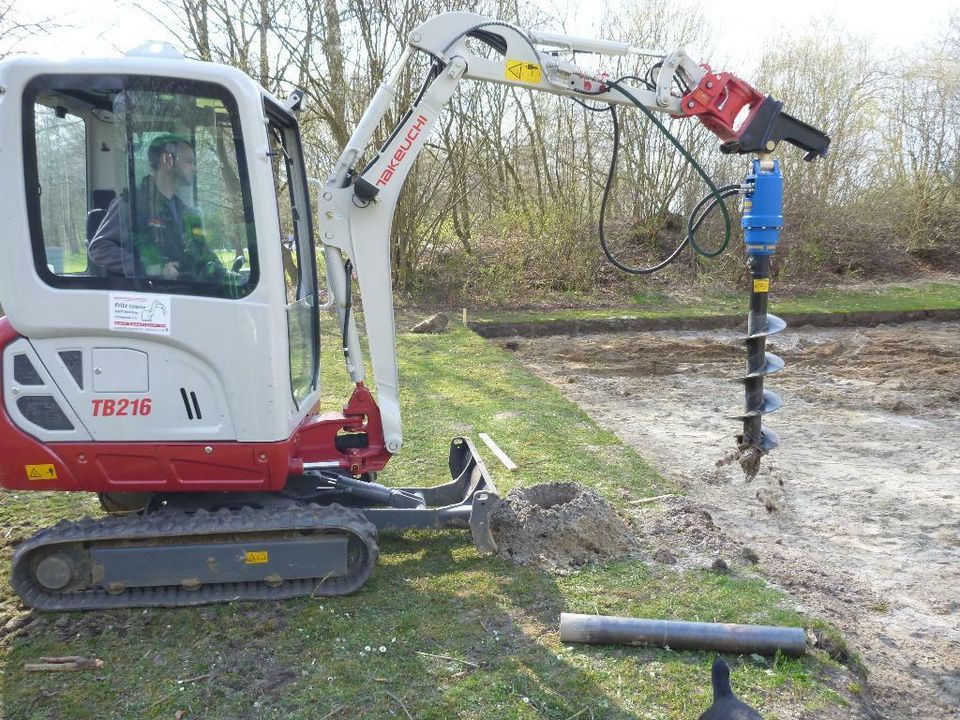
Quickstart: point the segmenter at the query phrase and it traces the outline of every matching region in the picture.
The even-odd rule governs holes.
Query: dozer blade
[[[474,544],[481,552],[496,552],[497,547],[489,526],[489,519],[499,500],[499,494],[486,466],[471,440],[458,436],[451,441],[448,465],[452,481],[433,486],[394,488],[390,490],[406,498],[417,498],[420,502],[414,507],[387,506],[375,500],[384,488],[370,487],[374,493],[367,494],[353,484],[349,493],[338,487],[331,488],[325,483],[318,487],[320,469],[307,465],[302,492],[321,492],[315,498],[324,497],[323,502],[334,502],[357,509],[382,532],[421,528],[470,530]]]

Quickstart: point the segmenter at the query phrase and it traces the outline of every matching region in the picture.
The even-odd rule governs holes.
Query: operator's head
[[[194,148],[191,142],[183,136],[170,134],[166,134],[157,137],[151,143],[148,150],[148,157],[151,168],[158,177],[163,176],[168,178],[178,186],[184,186],[191,185],[196,173]]]

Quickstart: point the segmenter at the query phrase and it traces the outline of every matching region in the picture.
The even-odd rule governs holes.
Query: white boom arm
[[[647,108],[680,116],[680,100],[670,92],[678,75],[695,87],[707,71],[692,61],[682,49],[665,55],[617,42],[525,31],[507,23],[470,13],[454,12],[433,17],[414,31],[394,73],[379,88],[330,175],[319,201],[319,229],[325,252],[328,282],[335,299],[341,328],[346,321],[349,279],[344,270],[345,256],[356,270],[361,291],[372,363],[387,450],[396,454],[402,443],[391,270],[390,234],[393,215],[403,183],[441,112],[463,78],[511,85],[613,104],[633,105],[627,96],[604,85],[604,78],[537,48],[541,46],[612,55],[652,54],[663,58],[655,89],[618,84]],[[351,178],[351,172],[395,98],[397,80],[413,49],[427,52],[444,64],[441,73],[433,80],[370,165]],[[364,379],[364,365],[352,312],[346,323],[347,367],[354,382]],[[482,42],[489,51],[482,55],[471,50]]]

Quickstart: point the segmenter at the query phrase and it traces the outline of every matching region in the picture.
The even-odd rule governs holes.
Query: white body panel
[[[259,252],[260,281],[249,295],[239,300],[179,295],[171,297],[170,335],[151,335],[110,329],[110,292],[98,290],[58,289],[46,284],[37,274],[30,246],[22,145],[22,90],[29,81],[40,74],[137,75],[189,78],[219,84],[236,98],[243,136],[259,248],[280,248],[276,198],[263,113],[264,90],[240,71],[223,66],[193,61],[123,57],[115,59],[60,62],[30,58],[15,59],[0,64],[0,123],[3,128],[0,154],[0,227],[3,233],[4,258],[0,265],[0,301],[14,329],[31,340],[46,358],[58,343],[80,347],[123,347],[140,349],[149,356],[152,387],[173,393],[170,402],[180,403],[176,377],[188,373],[205,385],[218,404],[215,423],[176,428],[159,414],[156,425],[139,428],[112,426],[109,432],[97,425],[92,434],[113,439],[148,439],[272,441],[287,439],[318,400],[316,390],[297,408],[291,393],[282,260],[278,250]]]
[[[62,378],[54,365],[54,372],[48,371],[27,339],[19,339],[4,349],[2,360],[3,371],[4,403],[5,409],[17,426],[29,434],[47,442],[78,442],[91,440],[91,436],[82,419],[62,391]],[[20,402],[29,401],[34,398],[41,398],[56,405],[70,427],[51,428],[50,423],[39,423],[32,420],[19,406]],[[23,382],[15,376],[14,358],[19,355],[27,359],[36,375],[30,382]]]
[[[127,339],[63,337],[32,341],[20,340],[5,349],[3,360],[6,409],[21,428],[44,442],[84,441],[142,441],[185,442],[201,437],[207,440],[231,440],[237,437],[227,409],[228,405],[222,384],[207,364],[191,353],[143,340]],[[45,428],[27,419],[17,406],[17,401],[30,395],[53,397],[75,429],[68,431]],[[42,381],[40,385],[19,383],[13,373],[13,356],[25,353]],[[75,375],[60,356],[64,353],[79,353],[80,365]]]

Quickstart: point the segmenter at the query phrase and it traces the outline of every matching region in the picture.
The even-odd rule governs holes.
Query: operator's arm
[[[128,204],[119,196],[113,199],[108,207],[103,219],[90,242],[87,250],[90,261],[101,267],[108,275],[119,276],[133,276],[134,262],[132,247],[129,241],[129,227],[125,220],[128,210]]]
[[[185,240],[186,254],[192,265],[196,279],[200,281],[213,282],[219,282],[226,278],[228,273],[227,269],[214,251],[210,247],[209,240],[200,210],[184,205],[183,210],[183,229]]]

